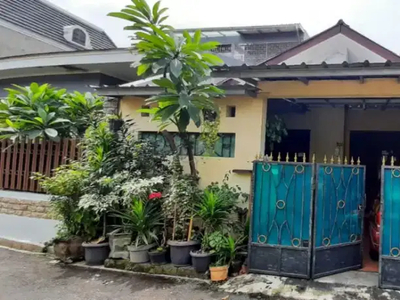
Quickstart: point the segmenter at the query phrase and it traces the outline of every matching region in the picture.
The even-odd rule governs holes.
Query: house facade
[[[38,53],[85,50],[116,49],[115,45],[108,35],[100,28],[68,12],[46,0],[5,0],[0,3],[0,57],[6,57]]]

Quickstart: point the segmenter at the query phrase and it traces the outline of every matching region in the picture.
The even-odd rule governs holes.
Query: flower
[[[160,192],[154,192],[150,194],[149,197],[150,200],[155,199],[160,199],[162,197],[162,193]]]

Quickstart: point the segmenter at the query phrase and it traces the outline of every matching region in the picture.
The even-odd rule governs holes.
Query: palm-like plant
[[[130,21],[133,25],[125,27],[125,30],[135,30],[133,47],[143,56],[138,67],[137,74],[146,77],[157,75],[162,75],[161,79],[152,80],[156,85],[162,88],[164,92],[147,100],[151,104],[157,104],[156,108],[146,111],[154,115],[153,120],[160,122],[160,130],[173,123],[180,134],[188,153],[191,175],[196,176],[196,171],[192,146],[187,133],[187,128],[191,120],[198,128],[204,119],[203,110],[217,111],[213,98],[222,96],[223,91],[210,84],[204,84],[211,71],[210,66],[222,64],[222,59],[208,52],[219,46],[218,42],[201,43],[201,33],[199,29],[192,37],[188,32],[184,32],[182,37],[174,36],[172,27],[162,23],[169,17],[164,15],[166,8],[161,9],[159,0],[152,8],[143,0],[132,0],[133,5],[129,5],[120,12],[111,13],[108,15]],[[171,137],[167,142],[172,143],[171,148],[176,149]]]
[[[125,232],[128,232],[132,234],[132,243],[137,247],[143,245],[148,245],[158,240],[158,233],[163,224],[163,217],[160,210],[160,206],[150,200],[143,200],[134,198],[132,202],[132,206],[125,211],[116,211],[111,215],[120,219],[123,225],[116,225],[114,226],[121,229]]]

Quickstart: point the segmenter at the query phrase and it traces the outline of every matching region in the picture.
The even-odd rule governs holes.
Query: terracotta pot
[[[222,281],[226,280],[228,277],[228,273],[229,267],[227,266],[221,266],[219,267],[210,267],[210,269],[211,281],[215,282]]]

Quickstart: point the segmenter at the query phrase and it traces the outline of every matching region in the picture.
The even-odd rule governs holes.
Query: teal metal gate
[[[365,199],[365,166],[355,165],[317,164],[317,168],[315,208],[315,217],[312,277],[316,278],[353,269],[358,269],[362,267],[362,244],[363,222]]]
[[[301,162],[293,162],[255,161],[253,174],[252,213],[249,247],[249,270],[252,272],[303,278],[315,278],[352,269],[356,269],[362,267],[362,244],[365,173],[365,167],[358,165],[326,164],[320,164]]]
[[[382,216],[380,232],[381,241],[380,248],[380,258],[379,281],[380,288],[400,289],[400,206],[400,167],[393,166],[393,159],[392,161],[392,166],[383,166],[381,174],[381,210]]]
[[[309,163],[271,162],[255,162],[254,166],[253,191],[253,206],[249,251],[249,267],[251,272],[306,278],[310,278],[311,249],[311,241],[312,229],[311,225],[312,209],[312,183],[314,175],[314,165]]]

